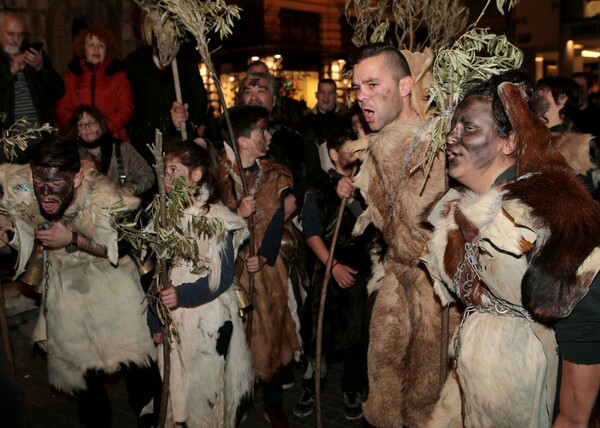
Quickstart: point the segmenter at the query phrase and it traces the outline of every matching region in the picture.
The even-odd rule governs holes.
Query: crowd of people
[[[341,390],[347,420],[365,419],[374,426],[411,427],[599,427],[600,350],[600,208],[596,201],[599,186],[598,107],[590,97],[592,82],[588,74],[544,78],[534,84],[522,71],[515,70],[469,83],[454,111],[444,154],[435,158],[426,177],[420,167],[431,140],[431,114],[425,93],[432,80],[433,52],[414,53],[381,43],[360,47],[350,58],[356,103],[350,108],[339,102],[335,80],[320,79],[312,111],[281,95],[277,81],[263,62],[252,62],[240,84],[237,103],[220,121],[207,121],[207,94],[194,60],[183,50],[178,56],[184,99],[177,103],[171,69],[161,62],[154,37],[121,61],[115,58],[115,40],[104,28],[85,28],[74,37],[74,57],[64,78],[55,71],[42,46],[24,43],[25,19],[18,10],[0,10],[0,109],[3,129],[17,121],[24,128],[52,122],[58,130],[31,140],[26,150],[0,162],[0,246],[15,262],[15,277],[25,271],[31,255],[41,251],[44,271],[39,318],[33,338],[47,353],[50,385],[75,397],[79,420],[86,427],[110,427],[111,411],[102,376],[122,371],[138,426],[157,426],[162,377],[169,373],[167,421],[171,427],[240,427],[254,391],[260,388],[266,418],[273,427],[290,427],[282,402],[293,364],[303,364],[303,389],[293,413],[301,419],[314,413],[316,386],[327,382],[327,365],[344,362]],[[154,154],[147,148],[158,128],[164,135],[164,186],[172,199],[184,188],[191,196],[169,222],[196,250],[175,255],[168,264],[170,286],[146,298],[134,256],[117,244],[119,231],[113,217],[114,204],[133,212],[158,193]],[[1,365],[0,420],[8,426],[27,426],[21,388]],[[317,316],[323,286],[327,288],[321,361],[316,361]],[[162,346],[170,346],[170,370],[166,372]],[[170,343],[162,339],[169,330],[176,336]]]

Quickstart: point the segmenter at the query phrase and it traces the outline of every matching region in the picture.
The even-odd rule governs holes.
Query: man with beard
[[[424,177],[422,172],[410,172],[421,162],[428,147],[426,89],[432,78],[429,69],[434,57],[429,50],[422,53],[401,52],[389,45],[375,44],[361,48],[354,59],[353,86],[356,92],[356,99],[373,134],[348,145],[347,150],[356,152],[362,163],[354,180],[346,177],[340,179],[337,189],[339,197],[351,198],[354,185],[358,187],[368,206],[357,220],[353,233],[361,234],[371,222],[381,231],[388,248],[383,267],[385,273],[373,307],[369,336],[368,363],[369,397],[362,407],[366,418],[374,426],[424,426],[439,396],[440,380],[444,367],[440,367],[440,356],[442,351],[441,304],[434,294],[432,283],[419,260],[430,232],[422,224],[422,215],[444,189],[445,173],[443,161],[436,159],[423,190]],[[451,327],[458,324],[458,314],[451,308]]]
[[[25,34],[25,21],[23,17],[18,11],[11,9],[0,10],[0,112],[7,114],[4,120],[0,119],[0,129],[7,128],[20,118],[25,118],[32,126],[38,126],[45,123],[52,122],[52,110],[48,100],[58,100],[64,95],[65,89],[63,81],[59,74],[54,70],[48,56],[43,53],[41,45],[35,44],[27,45],[23,43]],[[21,162],[26,162],[26,153],[21,153],[17,160]],[[36,144],[38,140],[31,140],[30,145]],[[4,160],[0,151],[0,162]]]
[[[47,351],[49,383],[54,387],[75,396],[79,419],[86,426],[110,426],[111,413],[109,400],[102,380],[102,374],[124,370],[131,405],[141,426],[149,426],[155,423],[153,415],[142,416],[142,411],[151,401],[160,384],[159,375],[154,361],[155,351],[145,320],[146,305],[135,265],[128,256],[119,258],[117,242],[118,237],[110,209],[116,203],[130,210],[137,206],[139,200],[112,184],[91,165],[81,164],[77,149],[73,144],[58,139],[41,143],[32,150],[29,165],[0,165],[0,185],[3,191],[0,207],[5,214],[0,216],[0,246],[8,244],[18,250],[17,275],[22,273],[33,251],[43,251],[42,306],[34,333],[34,340]]]

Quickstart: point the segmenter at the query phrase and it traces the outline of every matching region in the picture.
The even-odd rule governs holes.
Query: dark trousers
[[[263,398],[263,402],[267,405],[277,405],[283,402],[283,390],[280,372],[276,372],[272,377],[271,381],[267,383],[268,382],[261,381],[261,386]]]
[[[134,364],[122,367],[130,405],[137,418],[137,424],[138,428],[156,426],[157,422],[160,403],[161,383],[160,375],[157,364],[153,362],[149,367],[141,368]],[[112,413],[109,398],[103,381],[103,371],[89,370],[85,373],[86,389],[75,393],[78,417],[80,422],[87,428],[106,428],[111,426]],[[140,416],[141,411],[154,397],[154,410],[151,414]]]

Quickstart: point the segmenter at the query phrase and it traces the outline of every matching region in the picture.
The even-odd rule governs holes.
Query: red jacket
[[[84,58],[80,60],[72,62],[69,67],[71,71],[67,72],[64,77],[65,87],[65,96],[56,104],[56,113],[57,119],[64,132],[69,126],[69,122],[75,109],[81,105],[91,105],[97,107],[104,115],[107,121],[110,132],[128,142],[125,126],[131,118],[133,113],[133,103],[130,86],[128,79],[121,61],[116,60],[103,62],[93,66],[87,63]]]

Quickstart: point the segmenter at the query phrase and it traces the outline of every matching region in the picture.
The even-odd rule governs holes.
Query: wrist
[[[71,241],[66,245],[65,249],[67,253],[72,253],[78,250],[79,248],[78,244],[78,240],[79,236],[76,232],[72,232],[72,234]]]

